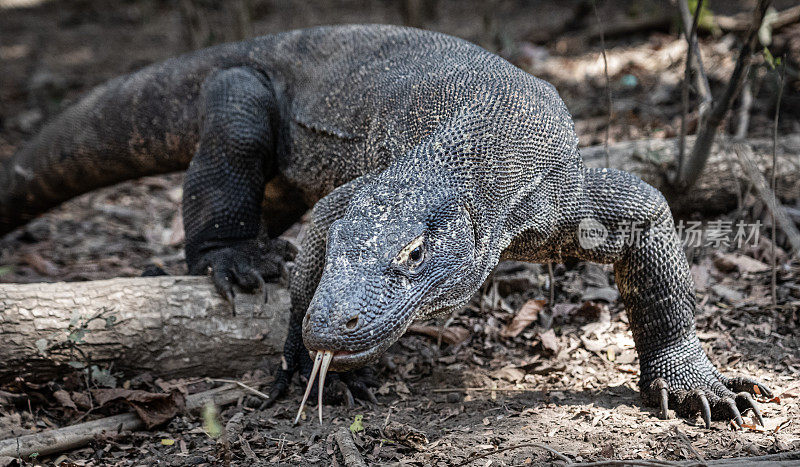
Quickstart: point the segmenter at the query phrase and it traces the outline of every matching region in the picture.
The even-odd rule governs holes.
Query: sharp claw
[[[260,274],[256,272],[256,278],[259,285],[259,289],[263,291],[263,295],[264,295],[266,299],[266,289],[267,289],[265,280],[263,278]]]
[[[226,299],[229,303],[231,307],[232,312],[232,316],[236,316],[236,309],[234,296],[232,292],[233,291],[228,290],[227,289],[225,293]]]
[[[668,419],[668,392],[667,388],[663,387],[660,390],[660,395],[661,415],[663,419]]]
[[[322,426],[323,420],[322,414],[323,402],[323,393],[325,378],[329,366],[333,356],[333,351],[325,351],[323,355],[321,366],[320,373],[318,388],[318,409],[319,421]]]
[[[373,393],[369,388],[365,388],[364,391],[369,401],[374,404],[378,404],[378,401],[376,397]]]
[[[763,419],[757,406],[754,400],[750,394],[746,392],[743,392],[738,395],[738,397],[743,399],[747,406],[752,409],[755,416],[759,425],[764,426]]]
[[[741,415],[735,402],[733,399],[727,398],[726,403],[729,407],[732,414],[735,418],[735,420],[739,427],[743,426],[743,421]]]
[[[711,424],[711,411],[709,402],[705,394],[701,394],[699,395],[701,406],[701,411],[702,417],[705,423],[706,428],[709,429]]]
[[[345,385],[344,391],[345,393],[345,398],[348,409],[352,409],[355,405],[355,400],[353,395],[350,389]]]
[[[262,310],[267,301],[267,288],[266,283],[261,275],[258,271],[254,270],[251,273],[254,275],[258,283],[259,291],[260,291],[259,306],[260,310]]]
[[[259,410],[263,410],[272,406],[278,398],[280,398],[286,388],[286,386],[277,382],[271,389],[269,395],[269,399],[263,401],[258,408]]]
[[[308,380],[307,386],[296,417],[294,421],[295,426],[298,423],[305,405],[309,396],[322,360],[323,354],[322,352],[317,351],[315,356],[313,368]]]
[[[768,388],[763,385],[759,383],[757,385],[763,396],[769,399],[773,398],[773,393]]]

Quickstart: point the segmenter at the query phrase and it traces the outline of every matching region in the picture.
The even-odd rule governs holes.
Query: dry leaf
[[[53,396],[62,406],[70,408],[77,411],[78,409],[74,402],[70,396],[69,393],[63,390],[58,390],[53,393]]]
[[[592,352],[599,352],[604,349],[606,345],[605,341],[589,339],[584,336],[579,336],[586,349]]]
[[[85,392],[71,392],[71,398],[79,408],[84,410],[88,410],[92,409],[93,405],[89,395]]]
[[[409,332],[425,335],[438,340],[441,336],[442,341],[450,345],[456,345],[466,340],[470,334],[469,330],[458,326],[454,326],[443,329],[438,326],[416,325],[412,324],[408,329]]]
[[[770,266],[753,258],[739,254],[733,253],[719,253],[714,256],[713,262],[716,268],[723,272],[730,272],[737,271],[741,273],[756,273],[770,270]]]
[[[393,421],[384,428],[384,433],[387,438],[395,441],[419,451],[425,450],[426,446],[429,442],[424,432],[417,429],[406,424],[403,424]]]
[[[539,312],[543,309],[546,302],[545,300],[528,300],[521,308],[514,317],[511,322],[500,331],[500,335],[503,337],[515,337],[521,333],[527,326],[538,319]]]
[[[557,303],[552,308],[552,317],[554,320],[559,319],[565,321],[574,313],[579,309],[579,305],[571,303]]]
[[[525,377],[525,372],[519,368],[512,365],[509,365],[498,370],[492,373],[492,376],[497,379],[502,379],[514,383],[521,381]]]
[[[155,393],[139,390],[117,388],[113,389],[100,389],[92,390],[92,394],[100,406],[113,401],[124,401],[134,409],[148,428],[155,427],[168,421],[184,409],[185,402],[183,394],[178,391],[174,391],[170,393]]]
[[[553,329],[548,329],[546,332],[538,334],[541,341],[542,347],[547,350],[554,354],[557,354],[559,349],[559,341],[555,334]]]
[[[554,372],[564,371],[566,369],[566,365],[562,363],[551,364],[550,362],[540,362],[536,363],[532,363],[516,367],[522,370],[529,374],[544,375]]]

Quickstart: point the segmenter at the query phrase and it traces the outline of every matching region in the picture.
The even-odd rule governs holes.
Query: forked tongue
[[[322,399],[325,377],[333,356],[333,351],[317,351],[314,359],[314,363],[301,404],[294,422],[294,425],[298,423],[309,396],[317,374],[319,371],[321,366],[320,378],[318,386],[318,397],[319,419],[321,425],[322,423]]]

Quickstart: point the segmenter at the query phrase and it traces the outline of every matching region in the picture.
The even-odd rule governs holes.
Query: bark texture
[[[711,215],[729,212],[737,207],[737,200],[748,188],[752,188],[747,172],[743,170],[733,144],[747,145],[752,149],[753,161],[760,172],[768,176],[772,168],[772,139],[752,139],[736,142],[723,136],[718,136],[713,146],[706,167],[694,186],[686,192],[675,192],[667,181],[667,175],[675,170],[678,151],[678,138],[629,141],[613,144],[609,147],[610,167],[627,171],[638,176],[664,193],[674,214],[679,215],[694,212]],[[777,144],[778,167],[776,196],[782,200],[794,200],[800,192],[800,134],[791,134],[779,138]],[[580,149],[585,164],[590,167],[602,167],[606,164],[603,146],[592,146]],[[687,137],[687,147],[694,145],[694,137]]]
[[[20,376],[30,380],[48,380],[68,365],[87,364],[103,366],[113,363],[113,370],[133,373],[147,371],[161,377],[236,375],[255,368],[265,357],[279,353],[285,340],[289,314],[289,293],[279,285],[267,284],[267,301],[259,307],[262,296],[239,294],[236,299],[236,316],[232,314],[231,306],[220,297],[206,277],[167,277],[125,278],[87,282],[22,284],[0,284],[0,382],[6,382]],[[102,316],[88,323],[84,331],[79,330],[92,316]]]

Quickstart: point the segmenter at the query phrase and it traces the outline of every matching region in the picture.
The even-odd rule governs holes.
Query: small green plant
[[[105,329],[110,329],[116,324],[117,316],[108,314],[112,311],[106,308],[102,308],[100,311],[88,318],[84,318],[80,313],[76,312],[72,315],[68,329],[68,340],[76,344],[83,343],[86,336],[90,331],[89,327],[92,322],[100,320],[104,321],[104,325]]]
[[[207,432],[210,437],[215,439],[219,437],[222,432],[222,428],[218,419],[218,410],[215,404],[209,401],[203,408],[202,414],[204,430]]]
[[[771,70],[776,70],[776,68],[780,67],[782,63],[781,57],[774,57],[766,46],[765,46],[763,50],[763,56],[765,61]]]
[[[90,377],[93,382],[99,386],[103,387],[112,388],[117,388],[117,378],[113,375],[109,369],[102,369],[95,365],[91,365],[90,370]]]
[[[76,370],[83,370],[88,390],[92,383],[100,387],[117,388],[117,378],[110,369],[102,368],[92,363],[90,356],[83,352],[81,344],[85,343],[87,336],[91,335],[91,324],[97,321],[102,321],[105,329],[110,329],[117,324],[117,316],[111,314],[112,310],[105,308],[86,318],[75,310],[70,318],[66,337],[63,341],[51,343],[46,339],[42,338],[34,343],[38,351],[42,355],[65,353],[73,358],[65,363]]]
[[[350,426],[349,428],[352,433],[356,433],[364,430],[363,419],[363,415],[359,415],[354,416],[354,421]]]

